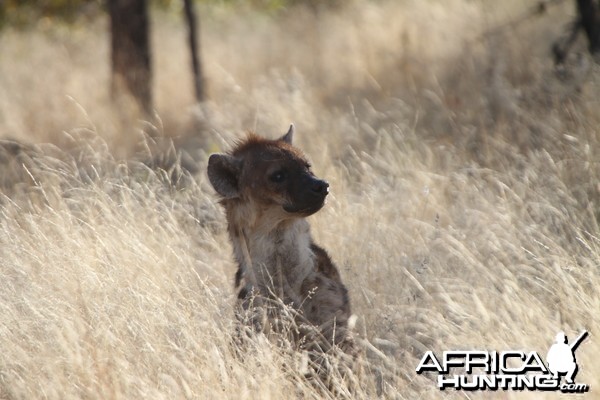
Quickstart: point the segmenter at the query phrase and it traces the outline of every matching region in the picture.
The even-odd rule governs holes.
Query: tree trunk
[[[193,74],[194,88],[197,102],[202,102],[205,97],[205,90],[202,72],[202,67],[199,48],[200,46],[198,35],[198,27],[196,14],[194,9],[193,0],[184,0],[184,9],[187,22],[189,35],[188,35]]]
[[[144,114],[150,115],[153,107],[152,90],[151,53],[150,49],[148,7],[146,0],[107,0],[108,9],[111,23],[111,59],[112,71],[111,92],[113,99],[120,102],[123,97],[131,96]]]
[[[580,23],[588,39],[589,45],[589,50],[591,54],[600,53],[600,7],[597,1],[591,0],[577,0],[578,11],[579,15]]]

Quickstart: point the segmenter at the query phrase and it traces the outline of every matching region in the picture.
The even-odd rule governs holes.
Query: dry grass
[[[300,356],[260,339],[239,358],[230,337],[234,329],[231,250],[224,229],[224,219],[205,176],[206,153],[221,149],[248,128],[275,137],[293,120],[298,128],[298,142],[313,160],[317,174],[328,179],[333,189],[330,204],[312,219],[314,236],[330,251],[349,287],[365,355],[362,373],[345,378],[355,384],[353,398],[375,398],[380,388],[385,398],[440,398],[434,382],[413,372],[424,350],[469,349],[529,349],[544,355],[559,329],[572,337],[585,327],[592,335],[578,350],[579,381],[591,384],[592,396],[600,384],[599,341],[600,230],[598,226],[600,126],[598,97],[600,70],[584,55],[572,59],[561,79],[549,64],[548,47],[571,11],[568,4],[554,6],[547,15],[485,38],[480,33],[523,11],[518,1],[495,5],[456,1],[354,2],[342,9],[323,12],[317,17],[298,9],[272,16],[222,7],[202,10],[204,49],[211,101],[193,107],[182,23],[175,15],[155,15],[153,36],[158,120],[137,127],[177,137],[186,163],[199,165],[196,175],[152,169],[137,161],[119,161],[133,149],[146,148],[142,133],[122,129],[109,107],[106,21],[90,27],[41,26],[30,31],[0,33],[0,134],[26,143],[51,142],[58,145],[5,146],[0,155],[2,194],[0,201],[0,397],[10,399],[43,398],[257,398],[334,398],[302,377]],[[525,394],[498,392],[487,396],[521,397]],[[446,392],[445,397],[465,397],[463,392]],[[340,391],[345,390],[340,376],[335,378]]]

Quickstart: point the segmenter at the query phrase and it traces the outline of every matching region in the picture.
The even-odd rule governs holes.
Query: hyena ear
[[[293,137],[295,130],[295,128],[293,124],[291,124],[287,133],[280,138],[279,140],[289,144],[291,145],[292,143]]]
[[[241,161],[235,157],[225,154],[212,154],[209,159],[208,164],[208,177],[213,187],[220,195],[226,199],[230,199],[239,197],[239,190],[238,183],[241,170]]]

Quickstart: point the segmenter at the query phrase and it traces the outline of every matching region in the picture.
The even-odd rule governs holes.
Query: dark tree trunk
[[[600,55],[600,5],[598,0],[576,0],[577,10],[578,15],[567,35],[554,42],[552,49],[556,65],[563,65],[572,46],[575,42],[580,31],[583,30],[588,40],[588,46],[589,52],[593,55]]]
[[[600,7],[597,1],[591,0],[577,0],[578,11],[580,24],[587,36],[589,44],[589,51],[593,54],[600,53]]]
[[[202,67],[199,48],[200,46],[198,35],[198,20],[194,9],[193,0],[184,0],[184,6],[185,16],[187,21],[189,34],[188,36],[192,66],[195,93],[197,102],[202,102],[205,97],[205,93],[204,82],[202,72]]]
[[[152,96],[151,54],[150,49],[148,6],[146,0],[107,0],[108,9],[111,23],[111,59],[112,71],[111,92],[115,100],[119,100],[124,95],[131,95],[144,113],[149,116],[153,107]]]

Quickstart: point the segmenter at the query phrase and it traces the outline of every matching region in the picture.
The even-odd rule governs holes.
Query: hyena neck
[[[233,220],[228,217],[229,233],[233,246],[235,258],[239,267],[236,277],[236,285],[241,286],[244,292],[258,291],[261,295],[266,296],[274,295],[288,301],[300,304],[302,300],[301,288],[303,281],[315,271],[315,257],[311,249],[312,239],[308,222],[302,218],[281,221],[277,223],[265,224],[268,218],[258,218],[264,223],[258,224],[250,224],[245,221]]]

